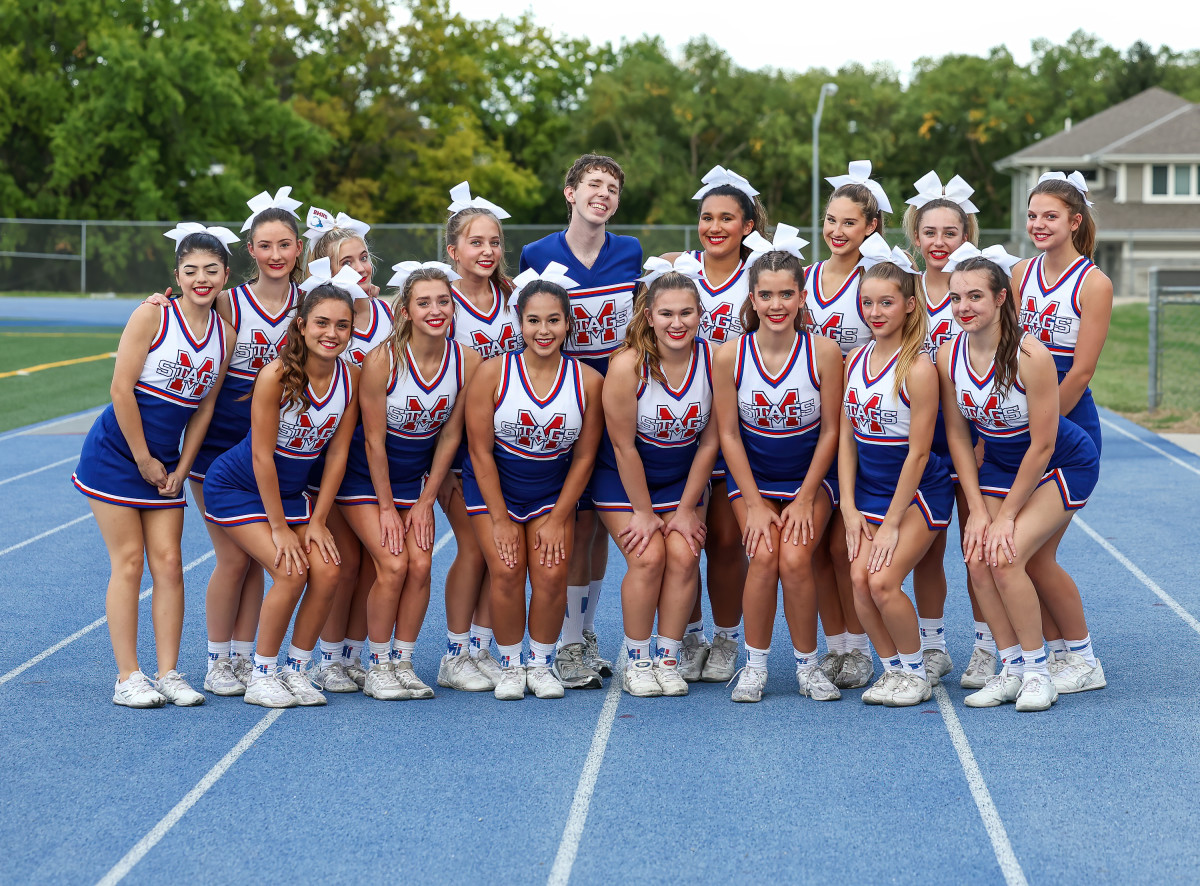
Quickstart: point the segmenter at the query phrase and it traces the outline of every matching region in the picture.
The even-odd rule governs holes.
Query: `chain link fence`
[[[1149,331],[1148,354],[1148,411],[1153,414],[1161,410],[1185,413],[1200,413],[1200,315],[1200,286],[1194,282],[1200,271],[1185,272],[1156,268],[1150,270],[1148,318]]]
[[[155,221],[91,221],[0,218],[0,292],[112,293],[120,295],[138,295],[161,290],[172,283],[173,242],[162,236],[172,225]],[[373,254],[379,258],[374,282],[386,283],[391,264],[410,259],[445,259],[443,226],[428,224],[381,224],[373,226],[368,237]],[[647,256],[699,248],[696,225],[609,225],[613,232],[638,237]],[[522,246],[563,229],[557,225],[504,224],[509,273],[515,273]],[[231,279],[237,281],[251,276],[252,262],[244,249],[234,246]],[[981,246],[1008,242],[1008,229],[981,231]],[[242,222],[216,221],[205,224],[221,224],[237,232]],[[903,235],[897,229],[889,232],[891,242],[900,243]]]

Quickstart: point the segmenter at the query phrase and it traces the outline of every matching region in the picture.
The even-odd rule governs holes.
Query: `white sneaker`
[[[830,651],[822,655],[818,661],[818,665],[831,683],[837,679],[842,666],[845,655],[846,654]]]
[[[852,650],[843,656],[842,664],[837,677],[831,680],[839,689],[853,689],[866,686],[874,674],[874,666],[871,657],[858,650]]]
[[[1050,668],[1052,683],[1059,694],[1070,694],[1104,688],[1107,684],[1101,663],[1098,659],[1095,667],[1088,665],[1085,659],[1077,653],[1069,652],[1064,659],[1055,662]]]
[[[1016,700],[1021,689],[1022,682],[1020,678],[1009,674],[1007,669],[1002,668],[1000,672],[990,677],[982,688],[964,699],[965,705],[971,707],[991,707]]]
[[[628,660],[623,672],[622,685],[624,691],[634,697],[660,697],[663,693],[662,688],[655,676],[653,662],[647,659]]]
[[[883,705],[886,697],[892,690],[892,684],[901,675],[901,671],[885,670],[879,679],[871,686],[864,691],[861,697],[863,703],[871,705]]]
[[[169,702],[177,706],[196,706],[204,703],[205,699],[203,695],[192,688],[184,679],[182,674],[173,669],[155,682],[155,689]]]
[[[410,692],[396,679],[394,663],[390,661],[386,661],[374,665],[368,670],[363,692],[368,697],[380,700],[406,700],[410,698]]]
[[[947,651],[936,649],[927,649],[922,652],[923,661],[928,681],[931,686],[937,686],[943,678],[952,671],[953,663]]]
[[[703,634],[685,634],[680,649],[678,670],[680,675],[686,682],[691,683],[699,681],[711,649],[711,644]]]
[[[269,708],[289,708],[297,706],[298,702],[282,680],[282,676],[277,667],[267,674],[257,673],[253,675],[244,697],[246,703]]]
[[[513,665],[509,667],[501,669],[501,677],[494,691],[495,698],[499,700],[521,700],[524,696],[527,683],[525,666],[519,665]]]
[[[117,680],[114,689],[113,704],[139,709],[161,707],[165,705],[167,700],[155,687],[152,682],[140,670],[136,670],[124,681]]]
[[[248,687],[253,678],[254,667],[252,658],[239,655],[237,656],[231,656],[233,675],[246,687]]]
[[[928,680],[911,671],[904,671],[892,682],[888,690],[883,693],[883,705],[890,707],[897,707],[914,706],[930,699],[931,695],[931,686]]]
[[[702,669],[700,680],[707,682],[729,683],[736,676],[739,651],[738,642],[725,636],[716,636],[711,644],[708,658]]]
[[[347,674],[346,669],[342,662],[338,660],[326,665],[322,664],[314,667],[311,673],[312,682],[320,689],[328,692],[339,693],[353,693],[360,690],[359,684]]]
[[[484,675],[476,666],[467,653],[457,655],[445,655],[441,660],[436,681],[439,686],[469,692],[492,691],[495,687],[495,683]]]
[[[482,650],[478,655],[472,654],[472,660],[478,671],[491,681],[494,687],[498,686],[504,670],[491,654],[489,650]]]
[[[412,661],[393,661],[395,677],[408,692],[411,699],[430,699],[435,697],[434,690],[422,681],[415,673]]]
[[[839,700],[842,696],[838,689],[829,679],[818,663],[806,666],[796,665],[796,675],[800,694],[821,701]]]
[[[748,665],[741,669],[738,681],[731,695],[732,701],[742,703],[760,702],[767,678],[767,670],[752,667]]]
[[[526,685],[540,699],[554,699],[563,698],[565,694],[565,688],[563,684],[555,674],[550,666],[542,665],[528,665],[526,669]]]
[[[362,689],[365,685],[367,670],[363,665],[361,658],[355,658],[348,662],[344,661],[342,663],[343,668],[347,676]]]
[[[612,662],[600,657],[598,639],[594,631],[585,628],[583,633],[586,652],[584,663],[603,678],[610,678],[613,674]]]
[[[231,697],[245,695],[246,685],[234,675],[232,661],[228,658],[221,658],[212,663],[206,674],[203,686],[204,690],[220,697]]]
[[[1024,676],[1016,701],[1016,710],[1020,712],[1034,712],[1047,710],[1057,701],[1058,693],[1053,682],[1048,676],[1035,673]]]
[[[992,651],[978,647],[975,647],[965,670],[960,679],[960,688],[971,689],[982,689],[991,677],[996,674],[997,656]]]
[[[673,658],[657,658],[654,663],[654,675],[662,691],[662,695],[668,697],[679,697],[688,695],[689,689],[688,684],[680,672],[678,660]]]
[[[307,671],[298,671],[285,666],[280,672],[280,679],[300,706],[321,706],[327,703],[325,696],[314,686]]]

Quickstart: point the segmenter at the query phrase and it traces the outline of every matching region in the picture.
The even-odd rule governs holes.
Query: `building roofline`
[[[1157,120],[1145,125],[1102,148],[1085,156],[1089,158],[1098,157],[1105,155],[1116,148],[1147,133],[1161,125],[1177,117],[1194,109],[1196,105],[1189,103],[1177,108]]]

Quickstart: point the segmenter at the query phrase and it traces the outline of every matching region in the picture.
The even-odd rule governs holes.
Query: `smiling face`
[[[287,224],[277,221],[269,221],[257,225],[248,244],[248,251],[257,264],[260,279],[275,281],[287,281],[300,256],[302,249],[299,239],[294,232]]]
[[[917,232],[917,246],[923,256],[927,270],[941,271],[952,253],[966,241],[966,233],[960,217],[951,209],[944,207],[938,207],[926,211],[920,216]]]
[[[401,310],[402,316],[407,316],[411,322],[414,335],[425,335],[444,339],[450,328],[450,323],[453,316],[453,301],[448,284],[440,280],[421,280],[413,284],[407,303]]]
[[[1030,200],[1027,212],[1026,229],[1034,244],[1040,250],[1049,250],[1071,242],[1072,233],[1077,230],[1082,222],[1082,214],[1072,214],[1069,207],[1061,200],[1049,194],[1034,194]]]
[[[521,331],[528,348],[539,356],[545,357],[560,350],[569,332],[568,319],[561,300],[553,294],[542,292],[534,292],[525,302],[521,310]]]
[[[848,197],[837,197],[831,200],[826,211],[823,229],[823,237],[833,256],[851,256],[857,253],[863,242],[878,226],[877,221],[867,222],[861,207]]]
[[[696,292],[683,289],[666,289],[656,294],[652,307],[644,309],[646,319],[654,333],[661,353],[667,351],[691,350],[701,321],[701,313]]]
[[[804,291],[794,274],[787,271],[771,270],[760,273],[756,281],[756,286],[751,295],[753,307],[760,321],[760,328],[771,331],[780,331],[794,329],[803,304]]]
[[[357,237],[353,237],[342,240],[338,245],[337,259],[334,269],[334,274],[343,267],[351,267],[360,277],[358,282],[360,286],[365,286],[371,282],[374,271],[368,250],[363,240]]]
[[[492,275],[503,252],[503,244],[499,224],[492,217],[480,214],[471,219],[463,228],[459,234],[456,242],[447,246],[448,254],[453,262],[458,273],[464,277],[473,277],[485,280]]]
[[[754,228],[754,220],[745,218],[741,207],[736,199],[727,195],[713,195],[705,198],[701,206],[698,227],[699,238],[707,255],[719,260],[739,251],[743,240]]]
[[[222,257],[205,251],[193,251],[182,257],[175,271],[175,279],[181,290],[183,298],[203,307],[210,307],[228,281],[229,270]]]
[[[577,187],[564,187],[564,195],[572,210],[572,218],[579,218],[593,225],[599,226],[605,224],[618,209],[621,185],[613,175],[599,168],[589,168],[584,173]]]
[[[1007,297],[1007,291],[994,292],[988,274],[981,270],[954,271],[951,276],[949,293],[954,319],[962,329],[968,332],[980,332],[1000,322],[1000,306]]]
[[[902,332],[907,315],[916,309],[916,297],[905,298],[896,284],[890,280],[879,278],[866,278],[860,285],[860,304],[863,316],[877,339]]]
[[[325,298],[312,306],[307,317],[299,317],[297,321],[310,353],[331,358],[336,357],[344,351],[350,340],[353,320],[351,307],[341,300],[333,298]]]

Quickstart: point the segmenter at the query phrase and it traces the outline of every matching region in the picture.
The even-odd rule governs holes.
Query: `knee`
[[[786,581],[811,581],[813,577],[811,547],[799,544],[794,545],[789,542],[781,542],[781,548],[779,560],[780,578]]]
[[[851,564],[850,575],[852,591],[856,605],[873,602],[870,588],[869,577],[866,568],[856,562]]]
[[[377,586],[389,593],[399,593],[408,573],[409,565],[409,559],[406,552],[397,555],[381,558],[375,562],[376,582]]]
[[[993,584],[992,572],[991,568],[982,561],[973,558],[967,565],[967,573],[973,587],[985,586]]]
[[[666,566],[667,557],[665,544],[660,537],[653,537],[650,542],[640,556],[630,554],[629,561],[629,569],[645,579],[661,578]]]
[[[900,590],[887,572],[877,572],[867,575],[867,585],[870,596],[877,607],[881,606]]]
[[[110,558],[113,577],[127,582],[140,583],[143,574],[144,564],[144,554],[142,549],[113,552]]]
[[[999,564],[991,568],[992,578],[998,590],[1003,593],[1009,591],[1029,578],[1025,570],[1025,565],[1019,562],[1012,563],[1002,560]]]
[[[431,560],[430,553],[415,547],[408,554],[407,580],[414,580],[425,581],[431,576]]]

